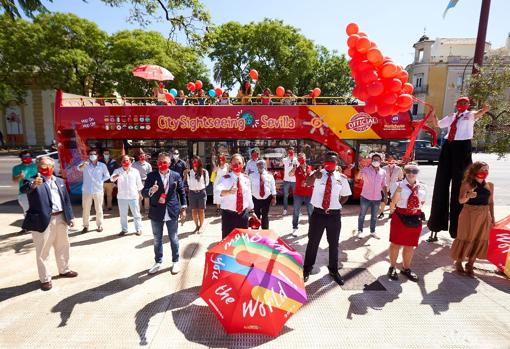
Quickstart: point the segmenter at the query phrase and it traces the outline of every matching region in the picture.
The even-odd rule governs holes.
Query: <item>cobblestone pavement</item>
[[[494,272],[494,266],[483,261],[476,264],[476,278],[470,278],[454,273],[449,256],[450,239],[444,231],[438,243],[430,244],[424,241],[428,235],[425,229],[413,263],[413,268],[422,280],[417,283],[406,281],[392,282],[386,277],[389,224],[387,220],[378,221],[381,240],[369,239],[355,240],[351,232],[356,225],[357,206],[347,205],[343,213],[340,252],[341,273],[348,279],[343,287],[337,286],[327,274],[327,241],[323,238],[315,270],[306,287],[310,301],[288,321],[279,337],[275,338],[258,335],[226,335],[213,313],[198,296],[202,278],[205,251],[220,238],[220,218],[209,210],[205,232],[199,235],[191,233],[193,223],[188,221],[178,230],[181,243],[182,272],[175,276],[170,273],[170,249],[167,236],[165,240],[163,270],[154,276],[147,275],[147,270],[153,263],[152,236],[149,220],[144,220],[144,235],[119,237],[120,225],[116,211],[106,214],[105,231],[80,234],[82,219],[77,219],[77,227],[70,232],[72,268],[80,273],[76,279],[54,279],[52,291],[39,291],[33,242],[30,235],[18,235],[21,215],[13,213],[1,213],[0,249],[0,347],[72,348],[77,347],[112,348],[145,346],[153,348],[223,347],[228,348],[268,347],[275,348],[347,348],[510,348],[510,281]],[[281,207],[275,207],[270,226],[302,254],[306,246],[307,221],[303,218],[298,238],[291,237],[291,216],[280,217]],[[499,220],[510,213],[510,206],[498,206],[495,213]],[[56,266],[52,258],[50,266],[57,275]],[[75,207],[77,217],[81,216],[80,207]],[[12,206],[7,212],[17,212]]]

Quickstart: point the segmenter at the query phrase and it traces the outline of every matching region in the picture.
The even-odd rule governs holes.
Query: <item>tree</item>
[[[195,43],[207,29],[207,27],[210,23],[210,14],[202,3],[198,0],[170,0],[166,1],[160,0],[100,0],[104,3],[114,7],[118,7],[126,5],[131,5],[130,16],[129,20],[144,25],[161,18],[160,14],[164,12],[164,19],[170,23],[170,34],[172,38],[179,32],[183,32],[188,40]],[[21,17],[21,13],[30,18],[34,18],[38,14],[49,13],[43,0],[5,0],[0,2],[0,9],[13,20]],[[53,2],[53,0],[48,0],[45,2]]]
[[[255,92],[260,93],[264,87],[268,87],[274,92],[277,86],[281,85],[300,95],[306,94],[309,90],[319,86],[326,93],[331,94],[342,95],[349,92],[352,84],[346,59],[321,47],[315,47],[313,42],[300,33],[299,30],[278,20],[265,19],[261,22],[253,22],[245,25],[235,22],[229,22],[215,28],[204,39],[209,48],[209,56],[214,63],[213,71],[215,80],[225,87],[229,89],[247,79],[250,68],[259,71],[259,79]]]
[[[488,151],[496,152],[501,156],[510,150],[510,139],[508,136],[510,129],[510,102],[509,98],[510,86],[510,61],[507,57],[496,56],[488,58],[480,70],[478,74],[472,76],[468,81],[468,86],[467,91],[470,98],[479,106],[487,103],[491,108],[490,112],[478,121],[476,126],[474,139],[479,143],[484,145]]]
[[[139,30],[121,31],[111,36],[109,43],[108,65],[111,69],[110,80],[116,82],[116,89],[121,95],[130,96],[138,96],[149,95],[151,88],[155,86],[155,82],[147,81],[133,76],[131,72],[136,66],[143,64],[157,64],[170,70],[175,77],[175,81],[164,83],[169,88],[184,89],[188,81],[202,80],[206,89],[210,87],[207,68],[193,49],[186,47],[165,38],[158,32],[147,32]]]

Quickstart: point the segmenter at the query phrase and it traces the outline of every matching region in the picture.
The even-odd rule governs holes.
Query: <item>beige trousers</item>
[[[41,282],[47,282],[51,281],[51,274],[48,270],[47,263],[51,247],[53,246],[56,261],[59,273],[63,274],[69,271],[69,253],[70,245],[68,237],[68,226],[64,218],[64,214],[51,217],[50,223],[44,232],[32,231],[32,237],[35,245],[37,266],[38,270],[39,278]]]
[[[96,216],[96,223],[97,227],[101,227],[103,220],[103,210],[104,192],[99,192],[101,193],[87,194],[83,193],[82,196],[83,218],[83,226],[88,228],[89,224],[90,216],[90,212],[93,201],[94,203],[95,210]]]
[[[106,208],[110,209],[112,208],[113,190],[115,186],[115,183],[104,183],[104,191],[106,195]]]

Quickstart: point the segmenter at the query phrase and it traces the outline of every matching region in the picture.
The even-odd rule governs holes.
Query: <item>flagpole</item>
[[[477,65],[482,67],[483,63],[484,55],[487,29],[489,16],[491,0],[482,0],[482,1],[477,38],[475,52],[473,63],[472,76],[478,73]]]

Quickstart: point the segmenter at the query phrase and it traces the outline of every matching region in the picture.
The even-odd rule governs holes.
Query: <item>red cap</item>
[[[470,99],[467,97],[459,97],[456,102],[457,104],[462,101],[466,101],[466,102],[470,103]]]

